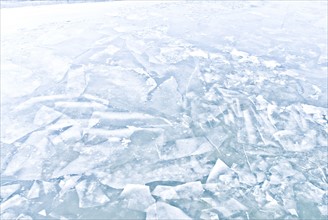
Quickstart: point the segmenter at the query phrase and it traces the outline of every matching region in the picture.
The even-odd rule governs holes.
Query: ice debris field
[[[1,8],[1,197],[0,201],[1,219],[258,219],[328,219],[327,168],[327,1],[238,1],[234,2],[196,1],[167,2],[133,1],[115,2],[63,4]]]

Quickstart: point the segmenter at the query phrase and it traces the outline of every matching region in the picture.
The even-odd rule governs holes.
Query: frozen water
[[[102,205],[108,202],[109,202],[109,198],[104,194],[99,185],[95,182],[88,182],[87,180],[83,180],[75,186],[75,188],[79,197],[79,206],[82,208],[92,207]]]
[[[328,150],[327,4],[323,1],[184,1],[178,2],[122,1],[67,4],[62,2],[33,2],[31,7],[25,7],[29,2],[1,1],[1,187],[0,210],[1,219],[326,219],[328,200]]]
[[[39,197],[40,195],[40,187],[38,183],[36,182],[38,181],[34,181],[34,182],[27,195],[27,198],[30,199],[34,199]]]
[[[14,184],[10,185],[3,185],[1,188],[1,199],[4,200],[5,200],[19,189],[20,189],[20,185],[18,184]]]
[[[170,186],[165,186],[159,185],[152,191],[153,195],[160,197],[165,200],[178,199],[195,199],[200,198],[204,191],[201,182],[197,181],[199,182],[189,182],[185,184],[179,185],[174,187]]]
[[[147,220],[154,219],[183,219],[183,220],[187,219],[191,219],[191,218],[187,216],[184,212],[177,208],[166,203],[162,202],[157,202],[149,207],[147,210]]]
[[[144,211],[151,205],[155,203],[155,199],[151,196],[150,191],[148,186],[143,185],[131,184],[127,184],[122,192],[120,196],[123,200],[124,206],[129,209]]]

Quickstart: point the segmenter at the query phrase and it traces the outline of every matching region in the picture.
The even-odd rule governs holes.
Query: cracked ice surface
[[[6,219],[246,219],[296,219],[326,219],[328,214],[327,170],[327,4],[323,2],[145,2],[118,2],[51,5],[1,9],[1,218]]]

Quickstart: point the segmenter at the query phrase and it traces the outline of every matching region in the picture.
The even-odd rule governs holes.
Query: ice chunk
[[[168,125],[169,121],[163,118],[157,117],[155,117],[149,114],[138,112],[110,112],[108,111],[104,112],[94,111],[90,119],[89,127],[93,127],[93,126],[97,125],[97,127],[115,127],[120,126],[118,127],[135,126],[163,126]]]
[[[79,207],[82,208],[93,207],[102,205],[110,201],[109,199],[103,191],[99,183],[92,181],[83,180],[75,186],[77,193],[79,197]]]
[[[30,199],[34,199],[39,197],[40,195],[40,186],[38,182],[36,181],[35,180],[27,195],[27,198]]]
[[[294,209],[288,209],[289,213],[293,215],[298,217],[297,211]]]
[[[213,128],[205,134],[206,138],[206,139],[211,146],[212,146],[212,150],[221,151],[220,148],[221,146],[228,137],[225,130],[221,127],[215,127],[217,128]],[[224,150],[223,148],[222,150]]]
[[[303,197],[308,201],[319,203],[321,202],[323,197],[325,194],[325,193],[324,189],[322,189],[309,182],[305,182],[303,188],[302,197]]]
[[[47,211],[48,216],[54,218],[59,219],[63,217],[67,219],[71,217],[72,218],[78,218],[77,216],[81,214],[81,210],[79,207],[79,198],[77,193],[75,189],[71,189],[67,191],[66,191],[63,195],[55,197],[52,202],[51,208],[47,210],[48,212]],[[51,197],[50,195],[49,200]]]
[[[44,106],[42,106],[36,114],[34,118],[34,119],[33,123],[36,125],[41,127],[46,125],[52,122],[56,119],[60,117],[62,115],[61,113],[54,110],[48,107]]]
[[[101,128],[93,128],[87,129],[83,132],[86,134],[92,136],[103,136],[109,138],[111,137],[126,138],[130,137],[134,132],[138,130],[142,130],[141,128],[137,128],[132,126],[131,127],[119,129],[114,129],[110,130]]]
[[[64,101],[60,101],[55,103],[55,109],[58,111],[62,112],[65,116],[65,117],[69,117],[71,120],[75,120],[75,124],[79,124],[81,126],[86,126],[90,117],[91,116],[93,111],[99,110],[102,111],[106,109],[107,107],[99,103],[94,102],[82,101],[77,101],[79,102],[74,101],[70,102]]]
[[[265,66],[270,69],[273,69],[281,65],[276,61],[274,60],[265,60],[261,62],[265,65],[263,66]]]
[[[132,70],[127,70],[123,68],[119,67],[111,67],[98,65],[97,68],[90,70],[93,75],[90,79],[90,81],[86,90],[86,93],[100,98],[109,100],[110,105],[116,108],[127,111],[132,111],[136,109],[134,108],[140,109],[140,103],[145,103],[147,100],[147,94],[152,85],[147,85],[147,77],[143,76]]]
[[[231,198],[221,203],[214,199],[210,198],[203,198],[203,200],[209,204],[214,208],[224,215],[222,216],[229,217],[235,214],[236,214],[241,211],[245,211],[249,209],[244,205],[234,198]]]
[[[248,141],[249,144],[253,144],[257,143],[256,132],[256,131],[253,125],[254,124],[254,120],[252,120],[252,118],[250,114],[249,110],[244,110],[243,113],[244,117],[243,117],[245,121],[245,125],[247,133]]]
[[[207,53],[204,51],[200,49],[195,49],[189,52],[191,53],[188,53],[192,56],[206,58],[204,59],[208,58],[208,53]]]
[[[158,86],[156,90],[152,93],[152,97],[148,104],[153,108],[160,112],[169,116],[175,116],[175,117],[179,114],[180,110],[180,107],[182,103],[182,99],[181,94],[177,91],[178,85],[174,77],[171,77]]]
[[[164,47],[160,48],[160,54],[154,57],[157,59],[161,62],[164,63],[173,64],[183,60],[186,59],[189,54],[187,54],[185,50],[179,46],[171,46],[167,47]]]
[[[295,132],[291,130],[282,130],[275,132],[273,135],[279,142],[284,148],[285,150],[299,152],[308,151],[314,148],[315,147],[316,139],[315,140],[316,134],[317,134],[315,130],[311,130],[307,132],[303,135],[297,134],[295,134]]]
[[[244,205],[240,203],[240,202],[233,198],[232,198],[227,201],[226,202],[227,207],[229,207],[233,210],[247,210],[248,208]]]
[[[78,126],[71,126],[71,127],[64,131],[60,134],[51,139],[52,143],[55,145],[72,144],[73,144],[79,141],[82,137],[82,129]]]
[[[218,214],[214,212],[209,209],[205,209],[207,210],[202,210],[201,212],[200,219],[209,220],[219,220]]]
[[[163,202],[157,202],[149,207],[147,210],[147,215],[146,219],[148,220],[155,219],[179,219],[183,220],[187,219],[191,219],[190,217],[186,215],[183,211],[176,207],[175,207]]]
[[[161,181],[171,181],[188,182],[200,180],[199,179],[200,176],[206,176],[209,172],[212,166],[212,165],[207,164],[207,159],[205,158],[198,161],[196,156],[167,161],[160,161],[157,157],[153,156],[153,160],[158,161],[154,163],[148,161],[151,161],[151,159],[139,160],[140,162],[136,164],[137,159],[132,159],[134,155],[124,154],[124,157],[121,156],[119,160],[121,165],[119,169],[115,170],[109,175],[105,174],[99,175],[99,179],[100,179],[102,183],[115,188],[123,188],[127,184],[133,183],[138,184],[145,184],[150,182]],[[161,175],[157,174],[161,173]]]
[[[4,219],[16,219],[18,216],[18,214],[11,212],[9,211],[11,210],[7,211],[1,212],[1,217]]]
[[[44,210],[42,210],[39,212],[37,213],[40,214],[42,216],[47,216],[46,210],[42,209]]]
[[[77,102],[67,101],[58,101],[54,103],[56,108],[61,109],[65,112],[75,111],[85,111],[89,109],[94,110],[104,110],[106,109],[108,104],[104,104],[107,102],[103,100],[98,100],[96,99],[96,101],[82,101]],[[100,103],[96,102],[97,101],[101,102]],[[87,95],[86,97],[88,97]]]
[[[157,150],[157,148],[153,147],[153,144],[157,145],[162,143],[162,136],[160,135],[160,131],[144,130],[138,130],[140,131],[136,131],[131,135],[130,140],[133,145],[141,146],[145,146],[144,149],[140,149],[141,153],[142,152],[146,150],[149,152],[150,152],[153,150]]]
[[[317,205],[312,201],[310,200],[306,200],[300,199],[302,200],[297,201],[297,213],[299,218],[302,219],[319,219],[325,216],[321,216],[321,212]]]
[[[65,194],[66,192],[67,191],[75,187],[77,183],[77,182],[80,178],[80,176],[65,176],[65,178],[64,178],[59,182],[59,186],[61,189],[60,194],[61,196]]]
[[[4,201],[10,196],[14,193],[20,188],[20,184],[12,184],[10,185],[2,185],[1,188],[1,200]]]
[[[233,198],[232,198],[227,201],[225,201],[224,206],[219,206],[218,209],[224,216],[229,217],[236,213],[240,211],[243,211],[248,210],[246,206],[240,203],[240,202]]]
[[[31,94],[35,89],[41,85],[40,79],[36,77],[31,69],[26,68],[21,65],[17,65],[10,62],[1,62],[1,69],[2,72],[1,77],[1,96],[2,102],[6,102],[10,100],[7,99],[20,97]]]
[[[15,219],[18,220],[32,220],[34,219],[30,216],[25,214],[21,214]]]
[[[8,118],[2,115],[1,122],[1,142],[8,144],[12,144],[13,143],[19,139],[27,135],[38,128],[39,127],[35,125],[27,122],[19,118],[13,119]]]
[[[327,109],[311,105],[303,104],[301,104],[300,107],[307,115],[306,116],[311,118],[313,120],[323,125],[325,125],[326,121],[325,121],[323,116],[326,115],[327,115]]]
[[[8,209],[13,208],[19,207],[20,208],[25,208],[25,207],[28,203],[27,199],[23,197],[20,195],[16,194],[9,199],[1,203],[0,206],[1,214]]]
[[[207,179],[207,183],[213,183],[217,182],[217,180],[219,176],[228,172],[231,172],[230,168],[222,161],[223,160],[218,159],[217,160],[209,175]]]
[[[204,143],[206,141],[205,138],[190,138],[186,139],[179,139],[175,141],[175,144],[171,145],[168,144],[160,147],[160,155],[162,159],[166,160],[171,159],[184,157],[194,155],[197,151],[200,145]]]
[[[145,41],[139,38],[136,38],[132,36],[129,36],[126,40],[126,44],[128,49],[134,52],[134,53],[141,54],[145,51],[146,43]],[[139,18],[141,17],[137,18],[137,19],[141,19]],[[131,16],[130,14],[129,16]]]
[[[180,185],[174,187],[168,186],[160,186],[162,185],[156,186],[156,187],[152,193],[152,194],[160,197],[164,199],[164,200],[173,199],[196,199],[200,198],[203,192],[204,191],[201,183],[199,182],[188,182],[188,183]]]
[[[33,105],[36,105],[40,103],[49,102],[54,102],[59,100],[63,100],[67,98],[65,95],[50,95],[46,96],[38,96],[32,97],[29,99],[21,103],[15,107],[15,110],[18,111],[29,109],[30,108],[35,106]]]
[[[253,186],[257,183],[256,176],[252,173],[250,172],[248,167],[244,167],[243,169],[238,169],[234,168],[234,171],[238,174],[239,182],[242,183],[252,186]]]
[[[191,154],[192,155],[198,155],[203,154],[208,152],[213,151],[213,146],[208,142],[204,142],[206,143],[201,144],[198,149]]]
[[[38,148],[37,150],[34,146],[24,145],[20,147],[19,147],[18,151],[13,156],[11,160],[6,167],[4,173],[3,171],[2,175],[9,176],[16,176],[21,180],[32,180],[39,179],[41,178],[42,170],[42,165],[44,161],[44,157],[42,157],[38,152]]]
[[[85,74],[85,70],[83,66],[74,66],[68,71],[67,84],[66,91],[69,96],[75,97],[79,96],[85,91],[88,81],[87,75]]]
[[[88,94],[83,94],[83,97],[89,100],[93,100],[91,101],[99,103],[105,106],[108,106],[109,105],[109,101],[105,99],[103,99],[99,97]]]
[[[56,190],[56,186],[54,182],[52,182],[42,181],[43,189],[45,194],[50,194],[48,193],[55,192]]]
[[[124,206],[130,209],[142,211],[146,210],[149,206],[155,203],[155,199],[151,196],[150,191],[148,186],[136,184],[127,184],[122,192],[120,196],[123,200]]]
[[[181,199],[196,199],[200,198],[204,191],[202,185],[200,181],[196,181],[198,182],[189,182],[182,185],[179,185],[175,187],[176,191],[178,195]]]
[[[70,155],[69,156],[66,161],[68,161],[60,164],[62,166],[57,166],[51,176],[55,178],[66,175],[75,174],[82,174],[86,172],[91,170],[97,165],[98,161],[93,158],[92,156],[88,155],[82,155],[78,153],[74,154],[73,152],[69,152]]]
[[[158,185],[160,186],[155,186],[157,187],[153,190],[152,194],[156,196],[160,197],[165,200],[178,199],[179,199],[179,197],[177,193],[175,188],[170,186],[164,186]]]
[[[327,205],[320,205],[319,207],[318,205],[318,209],[320,210],[321,215],[326,216],[328,216],[328,214]]]
[[[79,126],[79,122],[65,115],[61,116],[56,122],[52,124],[47,126],[47,130],[51,132],[57,132],[61,133],[62,132],[66,129],[73,126]]]
[[[102,57],[106,57],[110,56],[114,54],[120,50],[121,49],[113,45],[110,45],[108,46],[100,52],[93,54],[90,58],[90,60],[97,61],[99,61]]]
[[[39,155],[39,157],[46,158],[50,156],[53,153],[52,148],[49,144],[48,137],[47,139],[48,132],[44,130],[40,130],[42,131],[36,131],[30,134],[26,141],[25,140],[24,146],[28,145],[33,146],[33,148],[36,152],[37,155]]]

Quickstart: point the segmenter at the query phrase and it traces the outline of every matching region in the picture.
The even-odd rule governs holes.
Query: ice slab
[[[160,153],[160,157],[164,160],[174,159],[193,155],[200,149],[200,146],[207,140],[204,138],[190,138],[186,139],[179,139],[175,141],[175,144],[168,144],[164,145],[159,148]]]
[[[218,159],[215,164],[210,173],[207,179],[207,183],[212,183],[217,182],[217,180],[219,177],[221,175],[232,172],[230,169],[222,160]]]
[[[7,185],[1,186],[1,197],[2,201],[6,200],[9,197],[14,193],[20,188],[20,184],[10,184],[12,185]]]
[[[178,85],[174,77],[171,77],[165,81],[157,87],[157,89],[151,94],[151,98],[152,97],[150,101],[148,101],[148,105],[152,108],[153,108],[159,112],[172,117],[173,116],[177,117],[180,111],[180,107],[182,103],[182,101],[181,94],[177,91]]]
[[[205,220],[205,219],[218,220],[219,218],[217,213],[213,212],[210,210],[202,210],[202,212],[200,216],[200,219],[204,219]]]
[[[38,128],[39,127],[31,123],[25,122],[24,120],[20,119],[16,119],[12,120],[12,119],[6,117],[2,117],[2,121],[1,128],[2,132],[1,139],[2,142],[7,144],[11,144],[27,135]],[[6,126],[4,126],[4,123],[6,123]],[[10,121],[10,123],[8,122],[6,121]]]
[[[109,199],[103,191],[100,186],[100,185],[95,182],[90,182],[86,180],[83,180],[76,185],[75,188],[79,197],[79,207],[84,208],[98,206],[103,205],[111,200],[109,200]]]
[[[158,202],[154,204],[147,209],[147,215],[146,219],[191,219],[190,217],[186,215],[183,211],[178,208],[175,207],[163,202]]]
[[[71,67],[71,68],[68,72],[67,80],[66,91],[68,95],[73,97],[80,96],[85,90],[87,86],[88,81],[88,77],[85,73],[85,68],[82,66],[73,66],[75,67]]]
[[[14,195],[9,199],[1,203],[0,206],[1,214],[2,214],[8,209],[16,209],[17,211],[17,208],[27,208],[25,207],[29,204],[28,203],[27,199],[17,194],[15,195]]]
[[[144,185],[131,184],[127,184],[124,188],[120,196],[123,200],[124,205],[126,208],[135,210],[144,211],[150,206],[155,203],[155,200],[150,193],[149,187]]]
[[[157,187],[153,190],[152,194],[160,197],[165,200],[178,199],[185,199],[196,200],[200,198],[204,191],[201,182],[188,182],[188,183],[180,185],[174,187],[168,186],[160,186],[162,185],[156,186]]]
[[[115,127],[138,126],[142,126],[153,127],[157,126],[159,127],[167,125],[170,123],[167,119],[159,117],[155,117],[151,115],[143,113],[137,112],[113,112],[105,111],[107,112],[94,111],[90,119],[90,122],[89,127],[95,127],[93,126],[100,127],[108,128]]]
[[[30,199],[34,199],[39,197],[40,195],[40,186],[38,182],[36,181],[35,180],[27,195],[27,198]]]
[[[147,94],[149,90],[152,86],[147,84],[147,77],[141,75],[134,71],[128,70],[118,67],[109,67],[100,65],[95,68],[88,70],[92,72],[93,76],[90,78],[88,86],[85,92],[88,94],[109,100],[110,105],[116,108],[133,111],[133,107],[137,107],[141,103],[145,103],[147,100]]]
[[[46,157],[42,156],[34,146],[26,145],[22,145],[18,150],[12,157],[12,158],[6,166],[4,172],[3,170],[2,175],[7,176],[17,176],[19,179],[24,180],[36,180],[41,178],[42,174],[42,169],[44,161]],[[32,168],[33,172],[29,172]]]
[[[1,98],[5,103],[8,99],[9,98],[15,98],[22,97],[28,95],[38,88],[41,84],[40,80],[36,79],[32,77],[33,73],[30,69],[22,67],[22,66],[11,63],[2,63],[3,67],[2,68],[2,72],[6,74],[2,74],[1,87],[2,89]]]
[[[36,114],[34,118],[33,124],[34,123],[36,125],[41,127],[47,124],[49,124],[58,118],[62,115],[61,113],[54,110],[48,107],[44,106],[42,106]]]

